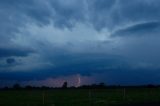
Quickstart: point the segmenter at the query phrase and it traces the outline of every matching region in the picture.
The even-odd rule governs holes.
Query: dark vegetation
[[[57,89],[112,89],[116,88],[114,89],[119,88],[160,88],[160,85],[150,85],[152,84],[148,85],[134,86],[122,86],[118,85],[117,87],[116,85],[110,86],[112,85],[108,86],[104,83],[95,84],[89,85],[84,85],[77,87],[72,86],[70,87],[68,86],[68,82],[64,82],[62,86],[60,87],[51,87],[43,86],[39,87],[28,85],[24,87],[23,87],[19,84],[17,83],[12,86],[13,87],[8,87],[0,88],[0,90],[33,90],[40,89],[38,90]]]
[[[56,88],[52,88],[44,86],[40,87],[39,87],[28,86],[22,87],[18,84],[14,84],[12,88],[10,88],[6,87],[0,90],[0,106],[160,106],[160,86],[151,85],[141,86],[107,86],[103,83],[90,85],[85,85],[75,88],[77,87],[68,87],[68,82],[63,82],[62,87]]]

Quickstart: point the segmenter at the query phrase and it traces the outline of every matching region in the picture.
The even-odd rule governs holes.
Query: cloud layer
[[[156,0],[145,0],[141,1],[137,0],[132,1],[124,0],[70,0],[66,2],[65,0],[29,0],[25,1],[19,0],[14,1],[12,0],[0,0],[0,23],[1,21],[0,30],[0,79],[7,80],[19,80],[26,81],[35,79],[44,80],[50,78],[56,78],[60,76],[70,76],[79,74],[92,77],[95,73],[99,74],[104,73],[108,78],[100,80],[104,82],[110,81],[111,84],[119,80],[118,84],[128,82],[124,80],[120,80],[122,75],[125,78],[136,78],[136,72],[142,73],[139,76],[146,76],[140,81],[134,81],[137,83],[149,83],[150,79],[145,73],[150,73],[158,79],[160,73],[156,70],[160,70],[160,49],[159,44],[160,38],[159,34],[160,24],[160,3]],[[112,72],[111,76],[107,76],[111,70]],[[116,74],[121,72],[122,69],[124,74]],[[97,75],[95,79],[99,79]]]

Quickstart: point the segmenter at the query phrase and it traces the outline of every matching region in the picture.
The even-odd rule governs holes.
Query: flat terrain
[[[160,106],[159,104],[160,100],[160,88],[129,88],[125,89],[91,89],[93,90],[85,89],[68,89],[64,90],[60,89],[54,90],[20,90],[18,91],[16,90],[0,91],[0,106],[113,106],[111,105],[118,106]]]

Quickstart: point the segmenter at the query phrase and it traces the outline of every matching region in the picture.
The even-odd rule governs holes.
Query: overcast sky
[[[40,86],[42,85],[53,86],[61,86],[64,81],[68,81],[72,85],[77,85],[79,76],[81,79],[81,84],[87,84],[103,82],[107,84],[126,85],[153,84],[160,84],[160,0],[0,0],[0,76],[1,86],[11,85],[16,82],[26,85],[28,84]]]

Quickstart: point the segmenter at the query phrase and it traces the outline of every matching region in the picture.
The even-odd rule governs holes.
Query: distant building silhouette
[[[68,83],[66,82],[64,82],[62,86],[62,88],[67,88],[68,87]]]

